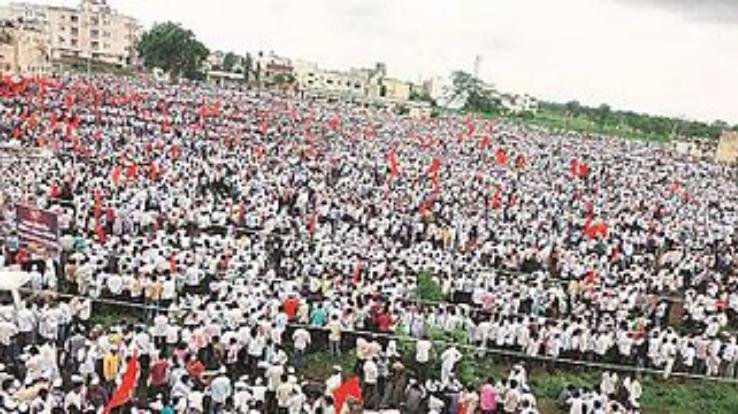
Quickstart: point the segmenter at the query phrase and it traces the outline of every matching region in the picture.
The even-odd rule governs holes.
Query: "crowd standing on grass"
[[[314,351],[325,351],[337,361],[349,354],[356,362],[364,409],[399,408],[411,413],[536,413],[536,402],[522,366],[516,366],[506,378],[488,378],[481,387],[463,383],[456,372],[466,346],[513,352],[529,361],[545,357],[549,371],[566,359],[617,363],[635,367],[731,378],[736,378],[738,310],[738,187],[735,168],[689,158],[659,145],[608,138],[558,134],[475,117],[413,118],[346,103],[182,82],[170,84],[98,75],[52,79],[3,79],[0,85],[0,140],[8,150],[0,160],[0,266],[21,267],[32,279],[23,308],[3,314],[0,329],[3,376],[1,395],[7,410],[89,412],[107,408],[126,411],[331,413],[358,410],[358,398],[337,404],[335,391],[355,393],[340,365],[319,389],[311,385],[306,367]],[[598,390],[567,390],[560,403],[573,413],[637,412],[641,388],[636,378],[612,379],[609,372]],[[45,246],[14,230],[15,203],[56,212],[61,234],[58,246]],[[420,277],[431,278],[441,289],[441,301],[429,301],[417,293]],[[102,325],[96,315],[125,309],[136,315]],[[457,347],[432,341],[440,335],[457,339]]]

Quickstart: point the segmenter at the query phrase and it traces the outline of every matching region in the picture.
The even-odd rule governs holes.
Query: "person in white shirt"
[[[380,396],[377,389],[378,383],[379,373],[376,361],[377,357],[369,358],[364,364],[363,369],[364,379],[363,377],[362,389],[364,397],[366,409],[375,409],[379,401]]]
[[[299,328],[293,333],[292,337],[294,345],[295,355],[295,367],[300,368],[303,366],[304,362],[305,353],[307,349],[311,342],[311,335],[305,328]]]
[[[415,361],[417,364],[417,368],[419,379],[423,382],[427,379],[430,357],[433,346],[432,342],[427,339],[427,336],[425,336],[416,342],[416,348]]]
[[[461,360],[462,354],[457,350],[455,346],[452,346],[447,349],[441,354],[441,384],[448,384],[453,373],[456,365],[459,360]]]
[[[333,373],[326,379],[325,384],[325,390],[324,395],[327,397],[332,397],[335,390],[341,386],[343,382],[342,374],[342,370],[341,366],[333,366]]]

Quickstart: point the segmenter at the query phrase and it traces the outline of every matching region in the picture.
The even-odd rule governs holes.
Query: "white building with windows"
[[[44,40],[49,46],[51,60],[57,62],[66,60],[89,61],[125,67],[136,63],[136,53],[135,49],[141,33],[141,27],[135,18],[120,14],[109,6],[106,0],[81,0],[80,5],[76,8],[23,3],[12,3],[2,8],[0,15],[9,20],[35,26],[43,35]]]
[[[368,92],[369,83],[371,79],[371,71],[364,69],[352,69],[348,71],[327,70],[319,68],[316,63],[297,60],[293,62],[293,67],[295,79],[300,90],[308,92],[324,92],[330,94],[349,96],[366,96]]]

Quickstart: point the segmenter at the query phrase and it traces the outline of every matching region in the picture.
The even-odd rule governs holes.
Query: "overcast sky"
[[[385,61],[392,76],[414,81],[432,76],[447,76],[454,69],[472,70],[475,55],[482,55],[481,76],[505,91],[533,94],[545,99],[563,101],[577,99],[584,103],[596,105],[605,102],[616,108],[695,118],[708,121],[720,118],[738,124],[738,0],[336,0],[108,0],[112,7],[138,18],[147,26],[156,21],[175,20],[192,29],[211,48],[237,51],[272,50],[279,54],[316,61],[325,67],[340,68],[371,65],[376,61]],[[78,0],[31,0],[37,2],[74,5]]]

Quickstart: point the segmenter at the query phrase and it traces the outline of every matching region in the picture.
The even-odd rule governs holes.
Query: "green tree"
[[[596,121],[600,124],[602,125],[606,123],[611,114],[611,109],[609,105],[605,104],[601,104],[595,111],[596,117]]]
[[[436,102],[427,92],[423,91],[422,93],[415,90],[411,90],[409,96],[409,100],[414,101],[424,102],[428,102],[430,105],[435,107],[437,104]]]
[[[295,79],[294,75],[293,75],[289,73],[280,73],[273,77],[271,84],[274,86],[284,86],[289,85],[294,83],[296,79]]]
[[[454,71],[451,77],[452,85],[449,93],[447,97],[448,102],[458,102],[463,99],[463,110],[490,113],[498,113],[501,107],[501,103],[494,90],[484,84],[485,83],[468,72],[460,71]]]
[[[192,31],[172,22],[156,23],[149,31],[144,33],[138,45],[138,51],[143,60],[145,66],[149,68],[158,67],[169,73],[175,79],[181,76],[191,79],[197,79],[202,77],[201,67],[203,62],[209,55],[209,50],[196,37]]]
[[[581,113],[583,108],[582,106],[578,101],[574,100],[575,101],[570,101],[565,104],[566,111],[572,116],[577,116]]]
[[[245,78],[245,80],[247,83],[250,81],[251,75],[253,71],[253,59],[250,53],[247,52],[244,59],[243,69],[243,73]]]
[[[232,71],[235,65],[239,63],[240,57],[234,53],[232,52],[228,52],[224,57],[223,61],[222,68],[224,71],[228,72]]]

